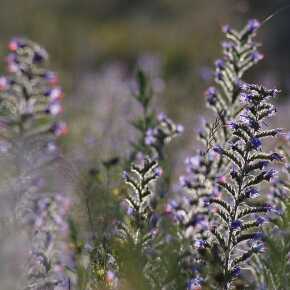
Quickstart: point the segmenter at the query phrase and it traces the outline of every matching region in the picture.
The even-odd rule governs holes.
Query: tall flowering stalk
[[[253,267],[256,269],[255,274],[258,286],[262,289],[270,288],[271,289],[286,289],[290,287],[290,202],[289,198],[290,182],[289,184],[290,170],[289,163],[290,159],[288,141],[289,143],[289,132],[287,138],[282,138],[283,144],[278,146],[279,151],[285,156],[284,161],[282,164],[280,174],[273,179],[272,183],[267,195],[267,201],[274,207],[281,212],[281,218],[273,220],[274,226],[270,228],[265,228],[265,240],[266,250],[265,254],[261,256],[257,256],[253,263]]]
[[[154,213],[150,203],[153,194],[152,187],[161,173],[156,161],[145,158],[141,165],[133,164],[131,167],[130,173],[124,172],[124,179],[131,189],[127,194],[125,201],[125,206],[127,214],[122,222],[118,225],[117,232],[116,246],[117,252],[117,260],[120,271],[120,282],[125,278],[132,289],[152,289],[155,281],[152,281],[152,271],[151,273],[152,262],[156,256],[157,238],[158,234],[157,225],[158,220]]]
[[[134,120],[132,124],[140,134],[139,139],[135,142],[131,143],[133,149],[130,160],[134,160],[138,154],[148,155],[157,160],[164,160],[164,146],[168,143],[176,136],[183,132],[183,126],[179,124],[176,124],[169,118],[164,113],[156,114],[152,108],[153,89],[149,80],[143,71],[139,70],[136,77],[136,92],[133,92],[133,95],[140,105],[142,109],[142,115]]]
[[[226,142],[232,133],[228,123],[238,115],[242,107],[239,101],[240,85],[242,77],[246,71],[262,59],[262,55],[257,50],[258,44],[253,40],[260,25],[257,20],[250,20],[244,29],[238,32],[226,25],[223,30],[228,40],[222,43],[223,53],[223,58],[216,61],[215,81],[219,89],[215,87],[210,87],[205,93],[208,106],[215,112],[216,118],[214,122],[206,121],[203,129],[199,131],[199,137],[206,147],[195,155],[186,159],[186,163],[188,175],[180,178],[181,185],[188,191],[188,202],[182,206],[188,213],[184,222],[186,226],[188,235],[192,232],[193,228],[201,222],[205,225],[207,217],[207,207],[203,206],[207,204],[208,196],[214,193],[218,194],[218,190],[215,184],[216,177],[222,177],[224,171],[227,166],[227,161],[222,155],[217,158],[211,154],[210,149],[217,143],[222,144]]]
[[[206,90],[205,95],[208,107],[215,113],[215,119],[213,122],[209,121],[205,121],[201,130],[199,130],[198,135],[204,146],[196,155],[187,158],[185,162],[186,166],[187,176],[180,176],[180,184],[186,190],[186,194],[178,201],[174,201],[169,205],[175,213],[177,219],[184,229],[184,234],[186,238],[194,239],[194,245],[198,247],[199,241],[208,239],[209,227],[209,201],[210,197],[214,196],[218,197],[220,193],[219,187],[216,183],[217,178],[222,180],[229,163],[227,159],[223,155],[217,156],[210,150],[215,144],[223,144],[231,138],[232,134],[231,128],[228,126],[229,122],[237,117],[243,107],[239,101],[239,95],[241,91],[241,81],[244,74],[253,66],[260,61],[263,57],[258,51],[258,45],[254,39],[261,24],[256,20],[250,20],[246,26],[240,31],[234,30],[227,25],[222,28],[227,40],[222,43],[223,57],[215,61],[215,80],[216,86],[211,86]],[[199,253],[198,255],[193,248],[192,256],[196,259],[193,274],[196,278],[189,282],[189,287],[199,287],[201,279],[200,274],[204,265],[203,261],[200,266]]]
[[[57,157],[59,151],[55,142],[57,138],[67,132],[67,128],[64,122],[58,120],[58,115],[63,111],[61,103],[63,92],[58,83],[57,75],[43,67],[48,58],[47,52],[41,47],[32,41],[15,38],[10,41],[9,46],[10,54],[6,57],[8,74],[0,78],[0,109],[1,137],[2,141],[8,148],[9,153],[15,158],[17,181],[21,186],[16,195],[15,202],[15,212],[19,223],[24,225],[29,237],[31,246],[27,272],[27,279],[25,289],[71,289],[70,281],[64,272],[70,261],[71,253],[68,247],[67,235],[68,231],[67,218],[70,201],[64,194],[46,192],[45,182],[42,175]]]
[[[277,210],[267,203],[259,202],[253,205],[253,201],[262,194],[262,188],[261,184],[264,182],[269,183],[275,175],[277,171],[270,167],[274,161],[282,161],[282,156],[276,152],[272,153],[263,151],[263,140],[269,137],[274,137],[278,135],[281,130],[265,128],[266,120],[275,113],[275,108],[267,101],[278,94],[278,90],[269,90],[260,86],[243,84],[240,96],[240,100],[243,105],[243,109],[240,113],[238,119],[228,124],[232,132],[232,136],[223,146],[217,145],[212,149],[215,153],[224,157],[229,160],[230,169],[223,180],[218,180],[218,184],[221,192],[221,196],[217,198],[212,196],[209,201],[212,206],[214,215],[218,217],[217,222],[213,221],[211,231],[217,244],[213,248],[219,252],[217,256],[223,267],[223,275],[222,284],[225,289],[230,289],[235,279],[240,275],[241,269],[253,255],[264,251],[263,234],[260,227],[265,223],[269,214],[277,213]],[[200,246],[206,246],[206,241],[203,245],[202,241]]]

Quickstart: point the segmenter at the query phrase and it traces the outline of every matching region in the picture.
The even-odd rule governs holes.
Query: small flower
[[[247,27],[247,31],[250,33],[252,33],[256,31],[256,30],[260,28],[261,24],[258,20],[254,19],[250,20],[249,21]]]
[[[262,143],[259,138],[253,137],[252,139],[251,137],[250,143],[253,149],[257,149],[256,150],[260,148],[262,144]]]
[[[264,253],[265,251],[265,247],[263,243],[261,242],[254,242],[252,245],[252,250],[256,253]]]
[[[44,93],[45,96],[49,97],[51,101],[54,101],[62,99],[64,95],[63,92],[63,91],[60,87],[57,87],[53,88]]]
[[[229,25],[227,25],[229,24],[225,25],[222,27],[222,31],[225,33],[230,33],[231,31],[231,29]]]
[[[225,65],[225,62],[221,59],[219,59],[215,61],[215,64],[216,68],[221,70],[224,69]]]
[[[173,211],[177,209],[178,205],[178,204],[175,200],[171,200],[170,202],[166,204],[165,208],[164,212],[165,210],[165,213],[169,214],[173,212]]]
[[[205,95],[207,98],[208,103],[213,106],[216,104],[217,100],[217,91],[215,87],[209,87],[205,93]]]
[[[162,168],[158,166],[158,167],[155,168],[154,172],[156,176],[157,177],[158,177],[162,176],[163,172]]]
[[[250,187],[246,189],[246,196],[250,198],[255,198],[259,196],[260,194],[258,190],[254,187]]]
[[[256,62],[258,62],[264,58],[264,55],[256,51],[252,53],[251,56],[251,61]]]
[[[54,116],[55,116],[63,112],[63,108],[60,103],[56,101],[57,102],[52,102],[48,107],[46,111],[46,113],[50,114]]]
[[[228,124],[228,125],[231,129],[236,130],[239,128],[238,124],[235,122],[233,121]]]
[[[108,272],[107,270],[106,277],[106,281],[108,284],[112,284],[114,281],[116,277],[115,273],[114,272],[109,270]]]
[[[212,150],[216,153],[219,154],[223,154],[224,150],[223,149],[220,145],[217,145],[214,147],[213,148]]]
[[[21,40],[17,38],[14,38],[9,42],[8,47],[10,51],[14,52],[19,48],[23,47],[24,45],[24,44]]]
[[[190,188],[192,185],[189,179],[185,176],[180,176],[179,178],[179,182],[182,187],[186,187]]]
[[[215,74],[215,76],[218,81],[222,81],[223,79],[223,73],[221,71],[217,71]]]
[[[194,247],[198,249],[202,249],[206,247],[207,245],[207,241],[199,239],[198,239],[194,241]]]
[[[254,218],[257,225],[262,225],[267,222],[268,222],[268,219],[267,218],[256,214],[255,216],[254,214]]]
[[[188,283],[188,285],[187,290],[202,290],[201,281],[201,279],[199,278],[194,278],[196,279],[191,279]]]
[[[271,169],[267,171],[265,171],[263,176],[265,180],[267,180],[269,183],[271,179],[277,175],[277,171],[275,169]]]
[[[231,272],[231,276],[236,277],[238,277],[239,276],[241,272],[241,268],[238,266],[236,266]]]
[[[145,144],[147,145],[151,145],[155,143],[156,141],[155,135],[154,134],[154,130],[151,128],[149,128],[146,133],[145,140]]]
[[[127,171],[123,171],[122,176],[122,177],[124,180],[128,180],[129,176],[129,173]]]
[[[274,161],[282,161],[283,160],[283,156],[279,154],[274,152],[274,153],[271,154],[271,160]]]
[[[195,156],[186,158],[185,163],[189,168],[198,168],[200,165],[200,156],[198,155]]]
[[[56,123],[51,127],[51,131],[54,132],[52,133],[58,137],[63,136],[61,135],[66,135],[68,132],[68,128],[66,124],[67,123],[62,122],[58,122],[60,123]]]
[[[176,131],[179,135],[180,134],[184,132],[184,126],[180,124],[179,123],[176,127]]]
[[[231,229],[233,230],[237,230],[242,227],[242,221],[240,220],[233,220],[231,223]]]
[[[222,41],[222,47],[227,50],[231,49],[235,46],[234,45],[233,43],[228,41],[224,41],[223,43]]]
[[[51,72],[46,72],[44,76],[47,81],[52,85],[57,85],[59,83],[59,79],[56,73],[54,72],[49,71]]]
[[[9,83],[6,77],[2,76],[1,78],[0,76],[0,91],[4,91],[7,90]]]
[[[162,122],[166,120],[167,118],[166,114],[163,112],[162,112],[158,114],[157,119],[159,122]]]
[[[42,50],[35,51],[33,57],[33,62],[37,64],[39,64],[43,62],[47,59],[48,56],[46,51],[44,49],[40,49]]]

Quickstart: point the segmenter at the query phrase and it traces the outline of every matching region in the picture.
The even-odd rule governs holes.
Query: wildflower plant
[[[230,289],[233,282],[240,274],[242,268],[253,255],[264,251],[263,234],[260,227],[269,219],[269,215],[278,214],[277,210],[270,205],[262,201],[255,204],[251,202],[262,194],[261,183],[268,183],[275,177],[276,171],[271,167],[275,161],[282,161],[282,156],[275,152],[267,152],[263,151],[263,145],[264,139],[271,137],[275,137],[282,131],[279,129],[268,129],[265,125],[266,120],[275,113],[275,108],[269,103],[269,99],[276,96],[279,91],[266,89],[262,86],[243,84],[240,99],[243,105],[243,109],[240,113],[238,119],[228,124],[232,131],[232,136],[223,146],[217,145],[212,149],[216,154],[221,155],[228,159],[230,163],[228,172],[225,176],[225,180],[217,180],[222,196],[210,198],[210,202],[214,215],[218,217],[218,223],[212,222],[211,231],[218,245],[218,257],[223,267],[223,272],[224,276],[222,281],[224,289]]]
[[[215,183],[217,177],[222,177],[223,172],[227,166],[227,159],[222,155],[217,158],[215,158],[210,150],[217,143],[221,144],[225,143],[232,134],[231,129],[228,124],[231,120],[235,119],[243,107],[239,101],[239,96],[241,89],[241,80],[245,72],[263,58],[257,49],[259,45],[253,40],[260,25],[257,20],[251,20],[242,31],[237,31],[226,25],[223,30],[228,40],[222,43],[223,53],[223,58],[216,61],[215,82],[220,89],[211,86],[205,93],[208,106],[215,112],[216,117],[214,122],[205,121],[204,126],[199,132],[199,137],[205,146],[204,150],[200,150],[196,155],[186,159],[186,163],[188,175],[180,178],[181,186],[185,188],[189,193],[187,205],[185,203],[185,209],[189,212],[185,222],[188,231],[191,232],[191,227],[195,224],[193,220],[195,215],[200,221],[204,212],[205,219],[208,212],[206,207],[208,196],[217,191]]]
[[[10,54],[6,57],[8,74],[0,78],[0,110],[1,136],[2,142],[8,147],[7,152],[13,157],[16,168],[16,178],[15,182],[20,184],[15,197],[14,209],[17,220],[23,227],[30,241],[30,251],[25,285],[25,289],[67,289],[71,287],[70,280],[65,272],[72,256],[68,244],[68,228],[67,221],[70,199],[63,194],[56,193],[46,186],[44,176],[57,158],[59,150],[56,144],[56,139],[67,132],[67,128],[64,122],[58,120],[57,116],[62,112],[61,100],[63,96],[63,91],[58,85],[58,79],[56,74],[43,68],[49,56],[44,49],[34,42],[25,39],[13,38],[9,44]]]
[[[198,281],[193,278],[192,283],[201,284],[201,276],[205,265],[204,258],[201,259],[200,254],[196,252],[196,248],[203,248],[209,236],[209,229],[211,216],[209,212],[210,199],[220,196],[220,189],[217,183],[218,179],[222,181],[229,165],[229,161],[223,154],[217,155],[211,150],[216,144],[225,144],[231,137],[233,133],[231,129],[228,125],[232,120],[235,120],[242,110],[244,105],[240,102],[239,97],[241,90],[241,84],[244,74],[253,66],[260,61],[263,57],[258,51],[259,44],[255,40],[256,33],[261,24],[256,20],[250,20],[244,28],[240,31],[233,29],[227,25],[222,28],[227,40],[222,43],[223,57],[215,61],[215,80],[216,86],[212,86],[207,89],[205,93],[206,101],[208,106],[214,113],[215,118],[214,121],[204,121],[203,128],[199,130],[198,135],[203,144],[203,148],[198,151],[196,155],[187,158],[185,162],[187,174],[180,177],[180,186],[186,190],[185,195],[178,201],[174,207],[179,223],[182,225],[185,238],[190,238],[193,242],[194,247],[191,254],[194,259],[194,268],[196,269],[192,274]],[[209,263],[213,264],[214,260]],[[216,269],[219,267],[212,267]]]
[[[161,173],[158,163],[146,157],[141,165],[133,164],[131,167],[130,173],[124,172],[123,176],[126,183],[130,186],[131,190],[128,191],[124,206],[127,213],[122,223],[118,223],[116,240],[117,246],[116,258],[120,269],[120,275],[124,275],[124,277],[119,277],[121,283],[125,276],[129,281],[129,285],[131,284],[132,289],[153,289],[154,282],[151,275],[152,262],[156,256],[157,239],[158,235],[157,224],[158,221],[150,204],[150,200],[152,197],[154,184]]]

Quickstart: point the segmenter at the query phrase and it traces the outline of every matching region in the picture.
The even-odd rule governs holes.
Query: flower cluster
[[[182,125],[178,124],[179,125],[175,125],[173,121],[167,117],[164,113],[160,113],[157,117],[157,123],[155,127],[153,128],[149,128],[146,132],[145,140],[145,144],[151,147],[153,152],[152,155],[159,160],[161,160],[165,157],[163,152],[165,144],[170,142],[174,137],[182,133],[184,129]]]
[[[15,182],[21,184],[21,188],[17,193],[16,203],[14,208],[18,223],[26,233],[30,243],[30,249],[25,289],[35,290],[40,289],[71,289],[71,281],[65,273],[65,269],[72,266],[72,253],[69,247],[68,237],[69,229],[67,222],[71,201],[65,194],[51,193],[50,188],[44,188],[44,177],[47,165],[51,166],[59,152],[55,142],[57,138],[67,132],[67,127],[65,123],[58,120],[58,116],[63,110],[61,103],[63,96],[63,91],[59,85],[56,73],[49,71],[43,67],[48,59],[48,54],[43,48],[30,40],[15,38],[10,41],[8,48],[10,52],[6,58],[8,74],[0,78],[0,96],[1,136],[4,142],[11,144],[10,148],[18,174]]]
[[[66,269],[74,266],[72,251],[69,247],[68,239],[69,237],[69,227],[67,223],[67,218],[71,205],[71,201],[62,194],[56,193],[51,194],[43,194],[43,196],[35,200],[35,216],[32,231],[33,239],[31,245],[31,251],[28,265],[27,274],[29,283],[26,289],[36,290],[51,287],[54,289],[66,290],[71,289],[71,282],[66,273]]]
[[[47,132],[56,136],[61,136],[67,132],[66,123],[57,121],[56,118],[63,110],[61,103],[63,96],[63,89],[59,87],[57,74],[42,68],[48,58],[47,52],[43,48],[28,40],[15,38],[10,41],[9,46],[10,52],[6,59],[7,63],[8,75],[0,78],[0,93],[1,130],[5,130],[8,138],[12,138],[19,134],[24,135],[33,135]]]

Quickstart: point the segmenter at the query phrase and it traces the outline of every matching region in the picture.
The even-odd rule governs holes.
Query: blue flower
[[[223,70],[225,66],[225,62],[221,59],[219,59],[215,61],[215,65],[217,69]]]
[[[223,154],[223,149],[220,145],[216,145],[212,150],[216,153],[221,154]]]
[[[261,242],[255,242],[254,244],[253,242],[252,249],[255,253],[261,253],[265,252],[265,247],[263,243]]]
[[[229,24],[225,25],[222,27],[222,31],[225,33],[230,33],[232,31],[229,25],[227,25]]]
[[[238,266],[236,266],[231,272],[231,276],[236,277],[238,277],[239,276],[241,272],[241,268]]]
[[[262,225],[268,221],[269,220],[265,217],[258,215],[254,215],[255,223],[256,221],[257,225]]]
[[[207,96],[207,100],[209,104],[214,106],[216,104],[217,100],[217,92],[216,88],[212,87],[210,87],[210,89],[209,87],[205,93],[206,98]]]
[[[257,150],[258,149],[261,147],[262,143],[259,138],[253,137],[250,141],[252,148]]]
[[[277,173],[278,172],[274,169],[271,169],[269,170],[265,172],[264,172],[263,176],[266,181],[270,181]]]
[[[274,153],[271,154],[271,160],[274,161],[274,160],[277,161],[282,161],[283,160],[283,156],[279,154],[274,152]]]
[[[242,221],[240,220],[233,220],[231,223],[231,228],[232,230],[236,230],[242,227]]]
[[[254,32],[258,29],[260,28],[261,24],[258,20],[254,19],[253,19],[249,20],[249,21],[247,25],[247,30],[249,33],[253,33]]]
[[[258,190],[254,187],[249,187],[251,188],[247,188],[246,191],[246,196],[250,198],[255,198],[259,196],[260,194]]]
[[[264,58],[264,55],[256,51],[255,51],[251,53],[251,61],[256,62],[258,62]]]

